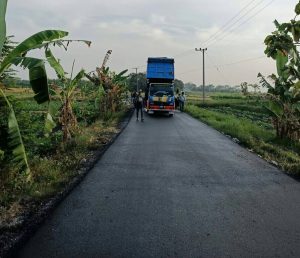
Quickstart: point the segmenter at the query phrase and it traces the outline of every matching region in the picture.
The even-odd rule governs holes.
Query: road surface
[[[46,222],[19,253],[19,257],[195,257],[300,257],[300,184],[254,154],[241,147],[217,131],[183,113],[176,113],[175,118],[146,116],[144,123],[136,122],[134,116],[125,130],[103,156],[81,184],[63,201]]]

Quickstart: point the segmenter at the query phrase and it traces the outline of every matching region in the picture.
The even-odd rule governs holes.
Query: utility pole
[[[131,68],[136,70],[136,91],[138,92],[139,89],[138,84],[138,76],[137,72],[138,68]]]
[[[205,51],[207,51],[207,48],[195,48],[195,51],[201,51],[203,55],[203,80],[202,93],[202,97],[203,103],[204,105],[205,97]]]

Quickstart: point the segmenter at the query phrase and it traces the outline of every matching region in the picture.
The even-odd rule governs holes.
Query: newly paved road
[[[20,252],[20,257],[186,257],[300,257],[300,183],[287,176],[266,162],[236,144],[221,134],[185,114],[177,113],[174,118],[146,116],[145,123],[137,122],[133,118],[128,126],[85,179],[66,199]]]

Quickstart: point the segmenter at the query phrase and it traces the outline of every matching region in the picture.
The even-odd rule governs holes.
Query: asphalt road
[[[236,144],[223,135],[183,113],[177,113],[174,118],[145,116],[145,123],[137,122],[133,116],[128,126],[84,180],[61,204],[46,222],[19,253],[19,257],[195,257],[300,257],[300,183],[296,181],[252,153]]]

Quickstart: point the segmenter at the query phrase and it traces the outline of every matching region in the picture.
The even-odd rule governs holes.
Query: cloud
[[[153,24],[158,24],[160,25],[165,24],[166,20],[166,17],[164,16],[159,15],[155,14],[151,14],[151,15],[150,19]]]
[[[24,1],[9,1],[7,15],[8,33],[16,36],[16,40],[20,41],[38,31],[50,28],[62,29],[70,32],[70,38],[88,39],[93,41],[92,47],[88,49],[79,44],[72,46],[68,52],[55,50],[55,53],[66,67],[71,67],[74,57],[80,68],[85,66],[87,70],[92,69],[102,61],[107,49],[114,49],[109,64],[113,69],[120,70],[128,68],[145,65],[148,56],[176,56],[176,73],[180,74],[180,79],[201,83],[201,59],[199,54],[194,51],[194,47],[208,47],[207,55],[211,56],[215,65],[224,64],[262,55],[265,47],[263,43],[264,37],[274,30],[273,20],[288,21],[294,16],[293,9],[298,0],[281,1],[275,0],[260,13],[253,16],[260,8],[256,8],[251,13],[247,7],[244,14],[249,13],[238,21],[232,29],[223,30],[224,25],[250,2],[247,0],[233,0],[229,1],[221,0],[150,0],[112,0],[108,1],[100,0],[54,0],[48,1],[32,0]],[[240,81],[256,82],[256,76],[259,71],[268,74],[275,69],[272,61],[266,58],[220,69],[226,75],[222,77],[216,69],[209,69],[207,77],[209,83],[222,83],[225,76],[230,83],[236,84]],[[220,30],[224,32],[207,42],[204,42]],[[270,0],[264,0],[260,7],[261,8],[270,2]],[[263,0],[254,0],[252,7],[262,1]],[[248,23],[241,24],[252,16]],[[194,70],[194,72],[184,73],[188,70]]]

